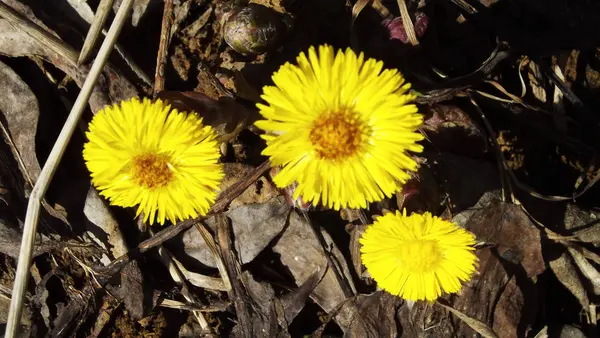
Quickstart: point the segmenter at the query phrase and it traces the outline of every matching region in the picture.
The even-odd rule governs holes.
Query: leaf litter
[[[223,193],[211,216],[161,229],[140,229],[131,210],[111,207],[90,185],[77,148],[67,151],[50,193],[46,197],[32,268],[32,283],[27,294],[21,332],[26,336],[218,336],[251,337],[318,336],[385,337],[449,336],[520,337],[551,334],[597,336],[597,297],[600,292],[598,202],[598,129],[597,106],[599,46],[585,32],[594,31],[598,6],[535,1],[528,7],[503,1],[250,1],[269,8],[293,21],[275,40],[241,54],[227,46],[222,25],[230,14],[248,6],[242,1],[190,0],[166,1],[174,13],[168,34],[161,36],[163,2],[137,1],[117,46],[91,96],[83,123],[102,108],[128,98],[150,96],[159,43],[167,43],[165,73],[156,75],[166,90],[157,95],[181,110],[195,110],[217,130],[226,176],[220,188]],[[424,114],[425,151],[418,158],[420,169],[394,198],[371,204],[367,209],[336,212],[314,205],[306,211],[290,207],[288,191],[278,191],[266,171],[264,145],[252,123],[259,119],[255,104],[277,68],[311,46],[327,42],[341,49],[349,46],[402,71],[418,93],[419,110]],[[2,1],[0,16],[0,69],[3,90],[0,99],[4,143],[0,147],[1,236],[0,319],[6,321],[28,195],[39,174],[48,146],[56,135],[87,74],[96,49],[87,63],[77,67],[77,56],[99,3],[60,0],[60,11],[43,2]],[[455,295],[447,295],[434,304],[408,302],[379,289],[360,263],[360,235],[381,212],[404,208],[410,211],[430,211],[463,226],[477,235],[477,274]],[[80,146],[86,126],[82,123],[71,148]],[[47,101],[41,88],[51,88],[57,100]],[[415,35],[404,39],[390,39],[396,33]],[[401,24],[390,32],[392,19]],[[283,20],[277,14],[267,20]],[[121,1],[112,2],[115,12]]]

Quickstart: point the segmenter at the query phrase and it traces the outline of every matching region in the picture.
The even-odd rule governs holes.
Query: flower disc
[[[304,201],[316,204],[320,202],[327,207],[338,210],[342,207],[365,208],[368,202],[378,201],[397,192],[409,177],[408,171],[417,170],[417,163],[408,155],[408,151],[421,152],[423,147],[417,143],[424,138],[416,129],[422,124],[423,118],[414,104],[409,104],[415,96],[408,93],[410,86],[396,70],[383,70],[383,63],[372,59],[364,60],[363,54],[357,55],[351,50],[334,52],[332,46],[319,46],[319,54],[312,46],[306,56],[303,52],[297,59],[297,65],[286,63],[272,76],[275,86],[264,86],[262,97],[269,105],[257,104],[264,119],[256,122],[256,126],[266,131],[263,138],[268,142],[263,154],[269,156],[274,165],[282,166],[282,170],[274,177],[274,182],[281,189],[297,182],[294,199],[301,195]]]
[[[162,225],[166,218],[172,222],[206,214],[216,197],[216,190],[224,174],[221,165],[217,162],[220,156],[214,130],[209,126],[204,126],[200,117],[193,113],[188,114],[178,112],[160,100],[153,102],[145,98],[142,102],[134,98],[117,105],[105,108],[94,116],[86,134],[89,140],[84,146],[83,155],[94,185],[112,204],[124,207],[132,207],[138,205],[137,214],[144,213],[144,220],[152,224],[156,220]]]

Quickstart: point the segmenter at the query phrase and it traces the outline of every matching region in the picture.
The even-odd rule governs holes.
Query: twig
[[[27,286],[30,263],[40,210],[40,202],[46,191],[64,152],[81,116],[83,111],[86,107],[92,91],[109,56],[133,4],[133,0],[124,0],[119,9],[102,45],[69,115],[49,155],[30,196],[24,225],[23,238],[17,268],[12,300],[10,306],[5,337],[12,338],[16,336],[16,332],[19,325],[23,304],[23,300]]]
[[[73,48],[66,44],[59,38],[49,33],[44,29],[28,19],[23,17],[22,15],[6,4],[0,1],[0,16],[6,19],[11,24],[17,28],[20,29],[35,39],[39,41],[44,45],[58,54],[65,58],[65,60],[73,65],[76,65],[77,53]]]
[[[229,223],[225,216],[221,214],[216,216],[217,222],[217,237],[220,249],[221,256],[226,268],[225,274],[231,283],[231,288],[228,292],[229,298],[234,304],[238,322],[242,337],[252,338],[253,328],[252,317],[250,313],[250,308],[252,305],[252,301],[247,295],[241,280],[241,267],[239,262],[233,251],[231,240],[229,233]]]
[[[165,73],[165,66],[167,58],[171,35],[170,33],[173,20],[173,0],[164,0],[164,6],[159,47],[157,57],[153,96],[156,97],[156,95],[164,89],[165,79],[164,75]]]
[[[101,0],[98,6],[93,20],[89,29],[83,45],[80,52],[77,62],[78,66],[82,64],[86,61],[89,56],[93,46],[97,40],[100,33],[109,14],[112,7],[113,0]]]

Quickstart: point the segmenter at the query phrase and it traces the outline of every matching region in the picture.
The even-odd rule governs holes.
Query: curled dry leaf
[[[578,272],[571,255],[566,250],[556,259],[548,261],[548,265],[562,285],[563,285],[577,298],[583,309],[588,309],[590,305],[590,301],[585,288],[582,282],[578,276]]]
[[[250,262],[279,234],[286,224],[289,208],[281,197],[262,204],[249,204],[240,206],[224,213],[227,217],[231,219],[236,249],[238,251],[241,263],[245,264]],[[197,260],[204,265],[211,267],[216,267],[214,256],[202,237],[195,228],[191,229],[173,239],[169,243],[174,253],[183,249],[184,253]],[[214,230],[216,229],[216,221],[214,216],[206,220],[206,224]]]
[[[569,246],[567,249],[576,264],[583,275],[589,280],[592,285],[593,291],[595,295],[600,295],[600,274],[588,260],[577,250]]]

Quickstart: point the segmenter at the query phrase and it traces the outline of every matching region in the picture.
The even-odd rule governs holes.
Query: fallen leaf
[[[397,328],[396,316],[396,312],[403,302],[401,298],[392,295],[383,291],[379,291],[368,295],[359,295],[345,304],[344,307],[352,306],[355,314],[351,319],[350,325],[344,332],[344,337],[352,338],[373,337],[398,337],[399,335]]]
[[[525,335],[535,320],[537,309],[537,289],[533,281],[546,269],[541,250],[541,234],[520,206],[493,200],[471,214],[466,224],[466,228],[473,232],[478,240],[493,246],[476,251],[479,261],[478,272],[463,289],[453,305],[455,309],[489,326],[501,337]],[[468,335],[473,328],[461,324],[461,332]]]
[[[40,173],[41,169],[37,159],[35,140],[39,115],[39,111],[38,100],[27,84],[9,67],[0,61],[0,90],[0,110],[3,114],[7,123],[7,128],[17,149],[25,167],[26,173],[23,173],[31,178],[32,182],[36,181]]]
[[[322,247],[312,231],[311,226],[296,210],[292,210],[285,230],[277,240],[273,247],[273,251],[279,254],[282,263],[287,267],[294,278],[297,285],[301,285],[310,278],[314,271],[326,261]],[[312,292],[311,297],[325,312],[330,313],[336,309],[346,298],[342,287],[332,270],[328,269],[324,277]],[[321,230],[322,235],[327,245],[327,249],[335,260],[339,263],[344,278],[349,281],[352,292],[356,293],[345,258],[337,248],[327,231]],[[335,317],[336,322],[344,329],[350,326],[355,313],[351,311],[340,311]]]
[[[534,277],[545,271],[545,263],[542,255],[540,231],[532,222],[529,217],[523,210],[521,206],[507,203],[496,200],[487,205],[484,209],[479,210],[472,215],[466,225],[466,228],[473,232],[476,236],[478,241],[483,241],[487,244],[495,245],[500,258],[523,267],[528,277]]]
[[[245,264],[250,262],[269,245],[273,238],[279,234],[286,224],[289,212],[289,207],[281,197],[264,204],[249,204],[240,206],[224,213],[227,217],[231,219],[235,241],[235,245],[240,257],[241,264]],[[214,256],[195,227],[191,229],[169,241],[169,247],[173,253],[183,250],[185,254],[210,267],[216,267]],[[215,216],[206,220],[206,224],[214,230],[216,229]]]
[[[582,282],[578,276],[578,272],[571,256],[566,250],[557,258],[549,261],[548,264],[551,269],[561,284],[563,285],[577,298],[583,309],[588,309],[590,305],[590,301],[585,288]]]

